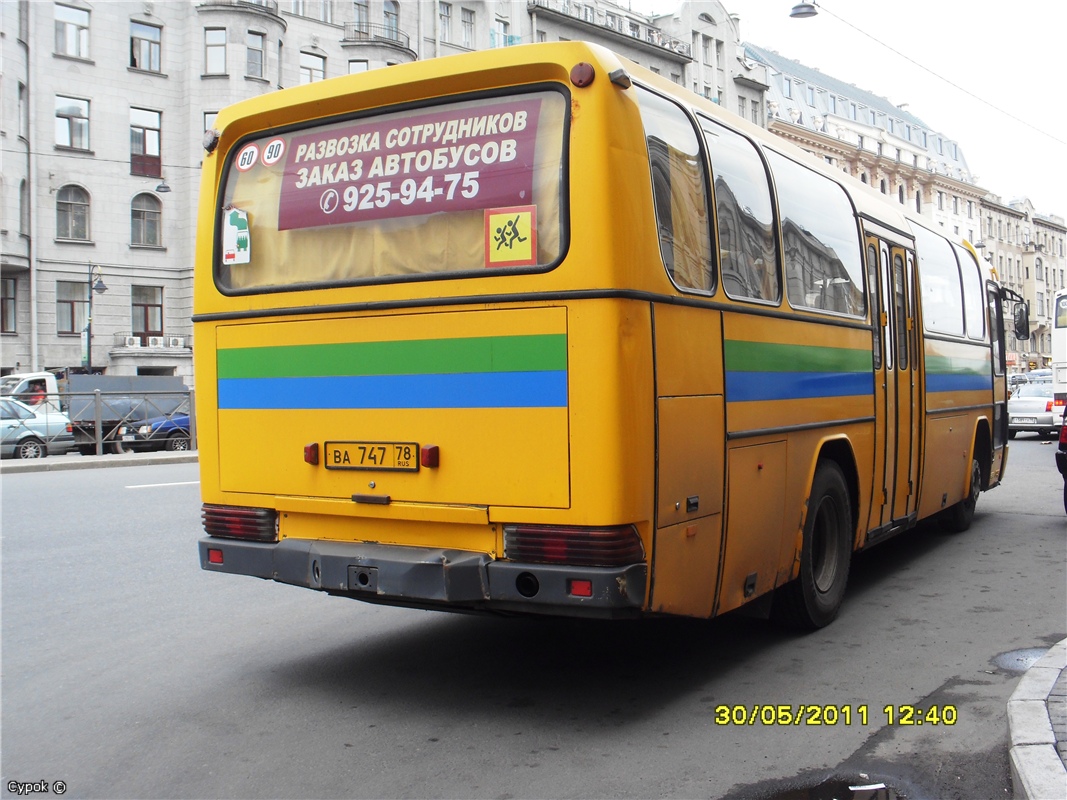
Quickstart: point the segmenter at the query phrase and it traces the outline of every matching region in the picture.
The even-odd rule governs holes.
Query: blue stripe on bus
[[[992,391],[992,375],[952,373],[954,374],[938,373],[930,374],[929,372],[926,376],[926,389],[927,393],[966,391]]]
[[[727,371],[726,376],[726,401],[731,402],[782,400],[865,395],[873,395],[873,373],[761,372]]]
[[[567,407],[567,371],[556,371],[422,375],[408,375],[219,379],[218,384],[219,409],[391,409]]]

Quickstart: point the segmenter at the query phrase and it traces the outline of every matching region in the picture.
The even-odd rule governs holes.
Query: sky
[[[740,16],[740,38],[903,105],[935,131],[958,143],[977,184],[1007,202],[1028,196],[1037,213],[1067,218],[1067,3],[1057,0],[892,0],[829,0],[815,4],[822,9],[814,18],[792,19],[788,13],[799,0],[722,0],[727,12]],[[678,7],[681,0],[629,0],[634,11],[668,12]]]

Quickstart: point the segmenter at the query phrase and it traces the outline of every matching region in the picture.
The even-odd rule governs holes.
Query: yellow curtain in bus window
[[[485,209],[485,265],[488,268],[536,265],[537,261],[536,232],[536,205]]]
[[[228,265],[241,264],[249,264],[251,255],[250,248],[250,231],[248,213],[235,207],[230,206],[222,210],[222,246],[223,263]]]

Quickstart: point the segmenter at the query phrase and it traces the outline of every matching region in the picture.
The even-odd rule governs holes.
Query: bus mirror
[[[1016,303],[1014,310],[1014,331],[1016,339],[1021,340],[1028,340],[1030,336],[1028,308],[1025,303]]]

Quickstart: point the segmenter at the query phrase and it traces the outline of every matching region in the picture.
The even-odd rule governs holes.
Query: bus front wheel
[[[811,490],[803,535],[799,577],[777,590],[773,611],[776,618],[792,627],[815,629],[826,626],[836,618],[842,603],[849,573],[852,547],[852,519],[850,495],[843,472],[834,461],[821,461],[817,467]]]

